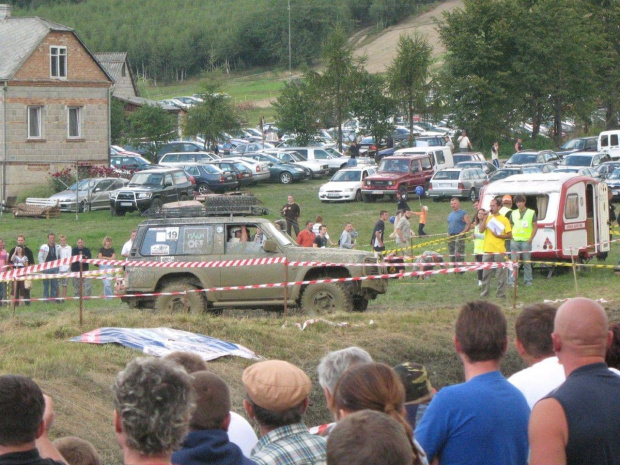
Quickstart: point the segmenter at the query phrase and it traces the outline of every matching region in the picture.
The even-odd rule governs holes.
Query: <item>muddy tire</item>
[[[187,312],[192,313],[203,313],[206,309],[206,300],[203,293],[199,292],[190,292],[185,295],[173,295],[169,296],[165,295],[157,297],[155,303],[155,310],[160,313],[184,313],[187,306]],[[196,288],[189,284],[179,281],[174,281],[164,285],[160,292],[164,293],[181,292],[195,290]]]
[[[355,201],[360,202],[364,201],[363,200],[363,198],[361,190],[358,189],[355,195]]]
[[[354,297],[353,298],[353,310],[357,312],[363,312],[367,310],[369,302],[367,299],[361,296],[356,296]]]
[[[309,285],[304,292],[301,299],[301,306],[308,314],[322,314],[331,313],[338,310],[343,310],[349,312],[353,310],[353,300],[349,292],[345,289],[343,285],[336,283],[320,283],[322,284]]]
[[[163,203],[161,199],[157,198],[154,198],[151,204],[150,210],[155,213],[161,213],[163,207]]]

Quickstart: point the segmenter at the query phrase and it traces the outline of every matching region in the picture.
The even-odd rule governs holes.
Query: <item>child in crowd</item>
[[[428,207],[423,205],[420,212],[413,212],[413,214],[419,216],[419,218],[418,236],[423,236],[427,235],[427,233],[423,231],[425,226],[427,217]]]

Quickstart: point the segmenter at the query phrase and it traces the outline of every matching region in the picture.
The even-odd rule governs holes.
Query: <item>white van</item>
[[[601,132],[598,137],[598,151],[606,153],[610,156],[612,160],[616,160],[620,159],[620,130],[610,130]]]
[[[430,157],[432,166],[435,173],[445,168],[450,168],[454,167],[454,162],[452,152],[450,148],[446,146],[439,147],[437,146],[430,146],[428,147],[414,147],[401,149],[394,151],[394,156],[410,156],[427,155]]]

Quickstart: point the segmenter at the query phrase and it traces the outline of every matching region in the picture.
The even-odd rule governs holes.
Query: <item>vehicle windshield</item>
[[[561,165],[566,166],[590,166],[592,161],[592,157],[588,156],[583,156],[571,155],[567,156],[562,160]]]
[[[379,167],[378,171],[385,172],[396,172],[407,173],[409,169],[409,164],[407,160],[393,160],[383,159]]]
[[[260,226],[266,234],[270,237],[274,239],[283,246],[289,246],[294,244],[290,237],[284,233],[273,224],[271,223],[261,223]]]
[[[208,173],[209,174],[213,174],[220,173],[224,170],[223,169],[222,167],[218,167],[210,164],[204,164],[203,167],[204,171]]]
[[[95,180],[89,179],[85,179],[79,182],[79,186],[78,188],[78,183],[75,183],[68,188],[68,190],[75,191],[77,187],[79,191],[86,191],[93,188],[95,184]]]
[[[330,181],[333,182],[351,182],[360,181],[361,177],[361,171],[338,171],[333,176]]]
[[[133,186],[139,185],[150,186],[159,186],[163,185],[164,173],[136,173],[132,178],[129,184]]]
[[[620,170],[616,169],[610,175],[609,173],[608,179],[613,180],[615,180],[620,179]]]
[[[457,180],[459,179],[460,171],[440,171],[435,174],[433,180]]]
[[[456,164],[455,167],[462,168],[481,168],[481,166],[479,163],[471,162],[460,162]]]
[[[287,152],[294,161],[299,162],[306,161],[306,160],[302,155],[297,152]]]
[[[261,158],[263,159],[260,161],[268,162],[276,164],[280,164],[283,162],[277,158],[273,156],[264,154]]]
[[[325,147],[324,150],[329,153],[328,154],[334,158],[337,158],[342,156],[342,154],[335,149],[330,147]],[[344,140],[343,143],[344,145]]]
[[[514,164],[522,164],[533,163],[537,162],[537,154],[517,153],[519,154],[515,154],[509,159],[507,163]]]
[[[578,139],[571,139],[561,146],[561,149],[566,150],[576,149],[580,149],[583,145],[582,140]]]
[[[517,170],[499,170],[494,173],[490,176],[490,181],[494,181],[503,179],[513,175],[515,175],[521,173]]]
[[[139,165],[149,165],[150,163],[149,161],[142,157],[139,157],[137,156],[132,159]]]

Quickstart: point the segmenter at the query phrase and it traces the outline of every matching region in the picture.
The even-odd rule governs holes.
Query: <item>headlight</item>
[[[349,188],[345,189],[345,192],[352,192],[356,189],[352,188]]]
[[[394,181],[388,181],[388,185],[391,186],[393,186],[395,184]]]
[[[112,192],[109,194],[109,198],[115,200],[117,197],[118,196],[118,192]]]
[[[146,193],[142,193],[138,194],[137,198],[140,199],[150,199],[152,197],[152,193],[148,192],[144,192]]]

